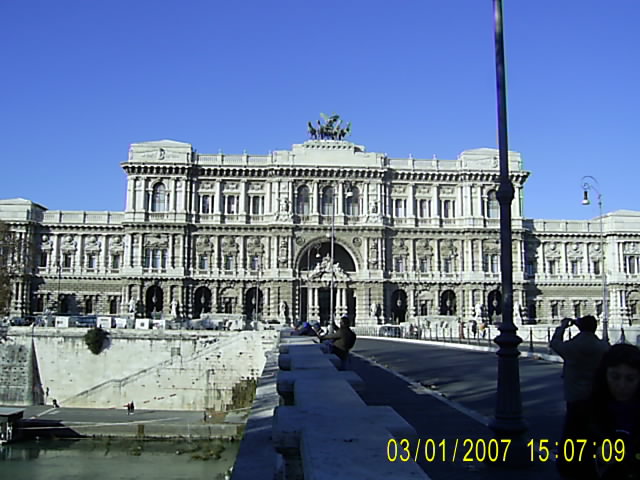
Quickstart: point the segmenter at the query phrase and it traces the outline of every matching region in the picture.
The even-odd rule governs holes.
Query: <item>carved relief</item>
[[[393,242],[393,250],[394,254],[406,255],[408,252],[408,248],[406,244],[404,239],[394,239]]]
[[[76,251],[77,247],[77,244],[72,235],[65,235],[63,238],[62,242],[61,249],[63,252],[72,252]]]
[[[416,252],[417,252],[419,256],[423,256],[430,255],[433,253],[433,249],[430,245],[429,240],[425,239],[421,239],[417,241],[416,246]]]
[[[544,248],[546,258],[556,258],[560,257],[560,250],[557,243],[553,242],[546,244]]]
[[[454,187],[450,186],[444,186],[446,187],[442,187],[440,191],[442,195],[454,195],[455,191]]]
[[[640,247],[638,243],[634,242],[626,242],[624,245],[623,250],[625,254],[636,254],[640,253]]]
[[[214,246],[213,242],[215,242],[215,237],[198,236],[196,239],[196,250],[200,253],[205,253],[213,251]]]
[[[121,236],[114,236],[109,238],[109,245],[110,251],[115,253],[119,253],[123,251],[123,241]]]
[[[279,241],[278,254],[278,267],[286,267],[288,262],[288,244],[287,239],[283,238]]]
[[[577,243],[570,243],[568,246],[567,253],[568,257],[575,259],[578,259],[583,257],[583,250],[582,245],[581,245]]]
[[[42,235],[41,240],[41,245],[40,247],[42,251],[51,251],[53,247],[53,243],[49,236],[47,235]]]
[[[374,268],[378,266],[378,251],[377,240],[371,238],[369,248],[368,262],[370,267]]]
[[[221,249],[224,255],[237,255],[239,248],[238,244],[236,242],[234,237],[226,236],[222,238],[222,242]]]
[[[357,237],[353,238],[352,242],[355,247],[360,247],[362,245],[362,241],[360,237]]]
[[[237,191],[239,187],[237,182],[225,182],[224,185],[224,190],[225,192],[230,191]]]
[[[151,248],[167,248],[169,244],[168,238],[166,235],[158,234],[151,235],[145,235],[144,242],[144,246]]]
[[[95,236],[91,235],[86,238],[85,247],[85,251],[88,253],[95,253],[99,252],[101,247],[100,244]]]
[[[247,241],[247,251],[249,255],[262,255],[264,252],[264,246],[261,241],[259,237],[250,237]]]

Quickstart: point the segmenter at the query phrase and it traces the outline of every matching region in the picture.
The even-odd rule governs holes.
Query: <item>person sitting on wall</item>
[[[305,321],[294,331],[294,335],[310,336],[315,335],[315,333],[310,323],[306,321]]]
[[[326,340],[333,340],[331,347],[331,352],[337,355],[342,362],[341,370],[346,368],[349,355],[349,352],[356,342],[356,334],[350,328],[350,323],[347,315],[346,314],[341,317],[340,326],[334,333],[317,337],[323,342]]]

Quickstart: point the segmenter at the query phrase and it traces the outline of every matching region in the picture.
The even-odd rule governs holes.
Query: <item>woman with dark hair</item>
[[[640,479],[640,349],[630,344],[616,344],[605,353],[596,373],[591,401],[591,412],[589,426],[592,438],[588,439],[591,445],[596,444],[595,452],[598,459],[596,466],[597,478],[612,480],[629,480]],[[624,459],[618,462],[615,457],[608,462],[599,457],[608,456],[609,446],[620,454],[622,447],[624,441]],[[623,456],[618,454],[617,459]]]

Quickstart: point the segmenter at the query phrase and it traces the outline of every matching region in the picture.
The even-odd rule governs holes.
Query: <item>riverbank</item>
[[[184,411],[141,410],[137,409],[131,415],[126,408],[114,409],[55,408],[47,406],[26,407],[24,417],[18,426],[23,439],[52,438],[103,438],[172,439],[199,439],[203,440],[222,439],[239,439],[244,429],[249,409],[240,409],[224,413]]]

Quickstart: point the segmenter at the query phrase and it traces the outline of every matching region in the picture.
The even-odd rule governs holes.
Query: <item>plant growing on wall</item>
[[[109,340],[109,333],[101,328],[99,327],[95,327],[89,330],[88,330],[84,337],[85,342],[92,353],[97,355],[101,353],[107,345]]]

